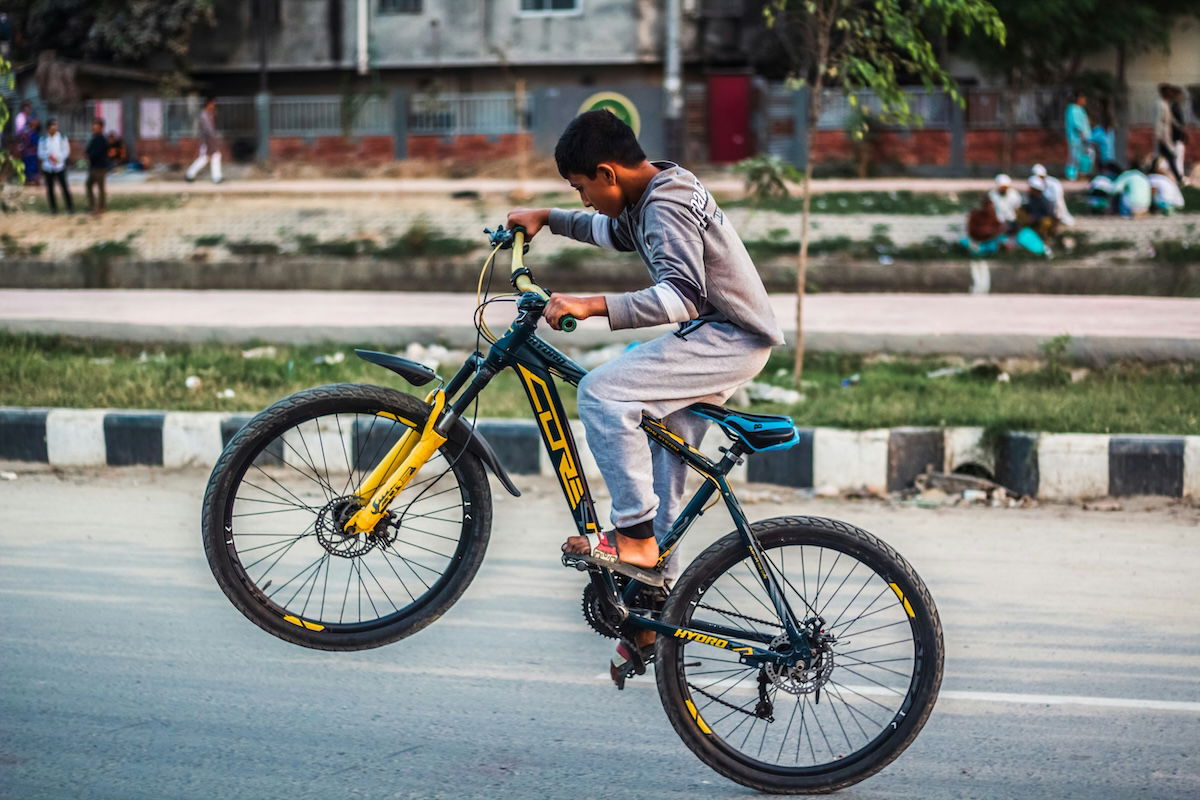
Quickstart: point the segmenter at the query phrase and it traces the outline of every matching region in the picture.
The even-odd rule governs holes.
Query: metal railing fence
[[[481,92],[428,95],[416,95],[411,99],[408,111],[408,129],[410,134],[450,136],[468,134],[497,135],[515,133],[521,129],[530,130],[532,126],[529,111],[525,109],[523,125],[519,125],[521,113],[513,92]]]

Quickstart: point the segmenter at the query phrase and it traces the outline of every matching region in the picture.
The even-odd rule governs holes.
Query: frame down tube
[[[524,347],[520,359],[515,359],[511,365],[518,374],[538,422],[541,436],[580,535],[599,533],[600,528],[592,497],[583,471],[578,449],[551,374],[541,358]]]

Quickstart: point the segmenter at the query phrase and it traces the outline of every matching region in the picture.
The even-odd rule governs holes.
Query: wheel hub
[[[833,653],[826,647],[813,648],[812,663],[807,670],[797,665],[789,666],[766,663],[764,667],[767,677],[779,690],[794,695],[811,694],[820,690],[828,681],[834,666]],[[787,634],[781,634],[771,641],[770,648],[774,650],[790,645]]]
[[[345,529],[345,525],[361,506],[357,498],[352,495],[336,498],[325,505],[318,514],[315,524],[316,535],[322,547],[332,555],[344,558],[354,558],[365,554],[378,545],[387,546],[391,538],[388,529],[393,517],[390,513],[382,518],[373,530],[364,534],[350,534]]]

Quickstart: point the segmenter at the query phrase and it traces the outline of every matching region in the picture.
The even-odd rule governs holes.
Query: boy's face
[[[594,178],[589,178],[585,175],[572,173],[567,176],[570,185],[578,192],[585,207],[593,208],[608,217],[617,217],[626,208],[626,198],[618,182],[616,171],[611,165],[601,163],[598,167]]]

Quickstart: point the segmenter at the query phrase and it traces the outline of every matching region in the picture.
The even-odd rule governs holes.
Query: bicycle
[[[438,381],[423,400],[388,387],[342,383],[299,391],[262,411],[234,436],[215,465],[203,503],[203,538],[208,562],[223,592],[248,619],[280,639],[311,648],[340,651],[373,648],[410,636],[436,620],[462,595],[481,563],[490,535],[492,504],[486,470],[515,498],[520,493],[485,439],[464,418],[471,404],[502,368],[518,372],[579,533],[600,531],[599,521],[554,379],[577,385],[586,371],[535,333],[548,297],[524,265],[524,230],[488,232],[492,250],[480,274],[479,295],[499,249],[512,249],[511,280],[517,295],[479,301],[476,328],[490,344],[485,354],[478,346],[447,383],[422,364],[384,353],[356,350],[357,354],[420,387]],[[901,556],[873,535],[846,523],[818,517],[792,516],[749,522],[726,478],[747,454],[791,447],[798,438],[791,418],[748,414],[705,403],[689,408],[713,422],[730,440],[714,461],[648,415],[641,424],[649,439],[678,457],[705,479],[662,543],[661,565],[700,514],[723,500],[736,528],[692,561],[669,592],[563,554],[563,564],[588,572],[583,601],[584,617],[598,633],[623,640],[635,656],[624,677],[642,673],[653,660],[660,699],[675,731],[703,762],[734,781],[770,793],[830,792],[863,780],[889,764],[913,741],[932,712],[943,674],[943,639],[936,607],[921,579]],[[499,300],[515,300],[517,315],[498,338],[482,320],[485,307]],[[631,640],[647,628],[658,635],[651,656],[643,659]]]

